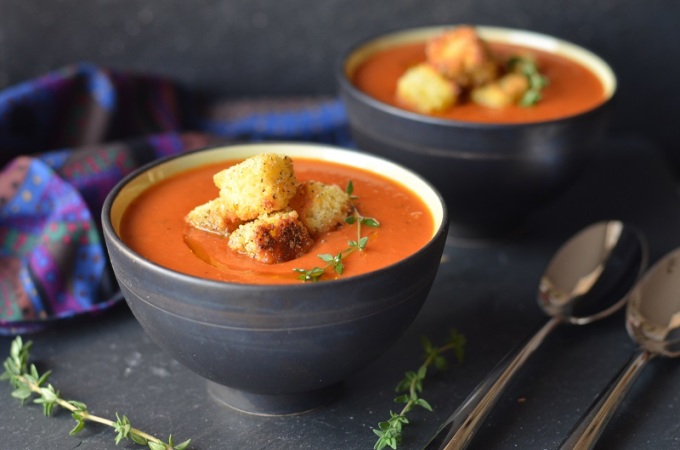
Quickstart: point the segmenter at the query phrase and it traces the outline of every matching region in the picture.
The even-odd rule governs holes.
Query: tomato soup
[[[567,117],[587,111],[601,104],[606,99],[604,87],[596,75],[578,62],[553,53],[512,45],[489,42],[491,51],[503,59],[507,59],[514,55],[529,53],[534,55],[541,73],[549,79],[549,85],[543,89],[541,101],[531,107],[511,106],[496,109],[482,106],[468,101],[458,104],[443,112],[429,114],[435,117],[470,122],[495,123],[520,123],[544,121]],[[358,89],[385,103],[402,108],[395,96],[397,81],[408,68],[426,60],[424,43],[400,45],[377,52],[369,57],[358,66],[352,77],[352,81]]]
[[[200,277],[230,282],[264,284],[302,283],[294,269],[309,269],[325,266],[317,254],[337,254],[347,248],[349,240],[357,240],[357,226],[346,224],[339,230],[327,233],[317,238],[311,251],[298,259],[278,264],[266,264],[237,253],[228,248],[227,237],[193,228],[186,224],[184,218],[191,209],[217,196],[218,192],[211,177],[217,172],[240,161],[230,163],[210,164],[175,175],[150,187],[131,203],[123,215],[119,236],[130,248],[151,261],[176,271]],[[434,221],[428,208],[412,191],[388,179],[367,171],[334,163],[294,157],[294,169],[298,181],[314,180],[329,184],[336,184],[344,189],[351,179],[353,186],[354,204],[363,216],[376,218],[380,224],[379,228],[361,227],[362,236],[370,236],[364,252],[355,251],[344,258],[344,271],[341,277],[348,277],[372,271],[391,264],[419,250],[433,237]],[[331,269],[321,280],[338,277]]]

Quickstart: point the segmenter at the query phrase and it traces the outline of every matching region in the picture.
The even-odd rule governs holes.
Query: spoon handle
[[[422,450],[457,450],[466,448],[474,436],[476,432],[510,382],[515,374],[529,357],[543,341],[546,335],[560,323],[560,319],[552,318],[544,325],[517,350],[505,356],[467,398],[441,427]]]
[[[648,361],[652,359],[655,355],[645,350],[642,350],[632,355],[628,362],[609,383],[606,388],[590,406],[571,431],[559,448],[563,450],[585,450],[593,448],[614,413]]]

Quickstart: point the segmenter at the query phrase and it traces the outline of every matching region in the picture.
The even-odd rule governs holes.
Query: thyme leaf
[[[30,351],[32,347],[32,341],[23,342],[21,336],[17,336],[12,342],[9,356],[3,363],[4,371],[0,376],[0,380],[8,380],[14,389],[11,395],[23,403],[32,398],[34,403],[43,405],[43,413],[50,417],[58,406],[69,411],[77,424],[68,434],[75,435],[84,429],[86,422],[96,422],[113,428],[116,433],[115,441],[117,445],[122,439],[131,440],[138,444],[147,446],[152,450],[186,450],[191,440],[187,440],[175,446],[172,436],[165,442],[132,426],[129,420],[125,415],[121,416],[116,412],[116,421],[111,420],[91,414],[84,403],[78,401],[63,399],[59,391],[47,382],[51,373],[47,371],[41,375],[34,364],[29,364]]]
[[[548,78],[540,73],[534,60],[530,58],[521,56],[512,57],[508,62],[508,66],[511,71],[517,72],[522,74],[526,77],[529,84],[529,87],[517,104],[524,107],[529,107],[534,105],[540,101],[542,97],[542,90],[547,86],[549,82]]]
[[[335,255],[327,254],[318,254],[317,257],[326,264],[322,266],[317,266],[310,269],[294,268],[293,271],[299,273],[298,279],[304,282],[318,282],[325,273],[329,270],[333,270],[337,275],[342,275],[345,266],[342,260],[355,251],[364,251],[367,245],[369,238],[368,236],[362,236],[362,225],[367,227],[376,228],[380,226],[379,222],[376,218],[362,216],[359,212],[356,206],[352,202],[352,214],[345,218],[345,222],[350,225],[356,224],[357,234],[357,240],[348,240],[348,247]],[[346,188],[346,192],[352,201],[359,198],[353,195],[354,187],[350,179]]]
[[[438,370],[445,370],[447,366],[447,360],[442,354],[453,350],[454,355],[459,363],[463,362],[466,337],[453,328],[446,342],[439,347],[435,347],[427,337],[421,337],[421,345],[424,351],[424,361],[416,371],[410,371],[406,372],[403,379],[397,384],[395,391],[401,394],[394,399],[395,403],[404,404],[400,412],[396,413],[391,410],[389,419],[378,424],[378,428],[372,430],[378,437],[373,450],[381,450],[387,447],[395,449],[402,440],[403,426],[409,423],[406,415],[416,406],[432,412],[432,407],[421,395],[423,388],[423,384],[430,366],[434,365]]]

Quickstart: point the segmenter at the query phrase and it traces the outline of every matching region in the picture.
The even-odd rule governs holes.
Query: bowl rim
[[[342,52],[336,63],[335,74],[341,90],[373,108],[390,115],[425,124],[476,129],[499,129],[520,128],[558,123],[590,114],[607,106],[618,92],[618,79],[610,64],[597,54],[579,45],[555,36],[530,30],[508,27],[491,26],[480,24],[472,25],[483,37],[497,38],[505,35],[508,42],[550,52],[549,46],[558,47],[570,54],[577,54],[598,66],[598,70],[594,70],[590,65],[586,65],[604,85],[606,97],[603,101],[594,107],[575,114],[553,119],[513,123],[475,122],[441,118],[415,112],[385,103],[360,90],[353,84],[348,75],[348,66],[353,58],[359,52],[372,46],[387,48],[397,43],[415,42],[442,31],[469,24],[460,23],[456,24],[432,25],[395,29],[376,33],[360,40]],[[537,45],[532,46],[527,44],[526,40],[530,40]],[[392,41],[392,43],[380,45],[385,41]]]
[[[104,239],[108,250],[109,244],[114,245],[121,252],[153,272],[180,280],[189,284],[197,283],[218,288],[255,289],[273,291],[296,289],[320,289],[329,283],[335,285],[359,282],[363,279],[382,274],[419,256],[438,241],[447,237],[449,224],[447,205],[441,193],[425,178],[405,166],[384,158],[357,150],[328,144],[278,141],[268,141],[256,143],[233,143],[211,145],[183,153],[156,159],[141,166],[121,179],[108,193],[103,204],[101,215],[101,221]],[[441,219],[439,223],[435,222],[430,239],[420,248],[408,256],[388,265],[367,273],[310,283],[261,284],[243,283],[211,279],[184,273],[161,265],[134,251],[121,239],[112,222],[111,215],[114,204],[119,195],[130,183],[150,170],[179,159],[188,158],[204,152],[219,151],[245,147],[252,148],[269,148],[295,147],[311,150],[327,150],[339,155],[360,155],[363,160],[369,160],[409,174],[413,179],[417,179],[433,196],[441,209]],[[427,204],[418,192],[396,179],[387,176],[391,181],[397,182],[411,191]],[[436,214],[428,204],[428,206],[436,222]]]

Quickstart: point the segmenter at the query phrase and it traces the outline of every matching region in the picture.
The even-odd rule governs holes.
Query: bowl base
[[[271,416],[292,415],[305,413],[332,402],[340,397],[342,385],[338,383],[321,389],[299,393],[279,394],[259,394],[240,390],[208,381],[208,391],[212,398],[224,405],[244,413],[263,416]]]

